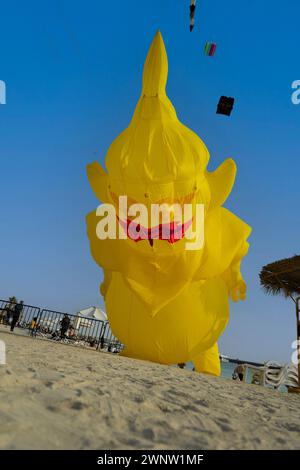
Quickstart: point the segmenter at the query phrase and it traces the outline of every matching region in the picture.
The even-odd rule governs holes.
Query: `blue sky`
[[[90,257],[84,217],[97,203],[86,179],[85,165],[98,158],[102,163],[111,141],[128,125],[140,92],[142,67],[149,46],[157,29],[163,33],[169,60],[168,94],[176,108],[179,119],[197,133],[208,146],[211,156],[209,169],[213,170],[227,157],[233,157],[238,167],[236,183],[226,206],[253,227],[250,252],[243,265],[243,272],[248,284],[248,299],[232,307],[230,324],[220,341],[221,352],[232,356],[255,360],[275,359],[288,362],[295,333],[295,321],[292,301],[266,296],[260,288],[258,274],[263,264],[299,253],[299,232],[300,160],[299,143],[300,107],[291,103],[291,83],[300,77],[298,54],[300,5],[298,1],[255,0],[242,2],[237,0],[198,1],[195,30],[189,34],[188,0],[129,0],[123,1],[70,0],[13,1],[1,3],[0,54],[0,78],[7,84],[7,104],[0,106],[0,157],[1,167],[0,297],[15,295],[31,304],[72,312],[87,305],[104,304],[98,293],[101,273]],[[214,113],[221,94],[236,97],[236,106],[230,119]],[[217,42],[217,53],[213,59],[204,56],[203,49],[206,39]]]

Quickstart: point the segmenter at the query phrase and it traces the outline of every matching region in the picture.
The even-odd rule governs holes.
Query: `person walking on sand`
[[[24,307],[23,303],[25,302],[21,301],[15,305],[13,312],[11,324],[10,331],[13,332],[16,325],[19,320],[21,314]]]
[[[31,322],[31,324],[29,330],[31,336],[34,336],[36,334],[37,326],[37,317],[34,317]]]
[[[67,314],[65,314],[61,322],[61,329],[60,333],[61,339],[64,339],[66,335],[67,331],[69,328],[71,320],[70,319]]]
[[[10,324],[10,322],[15,306],[17,303],[17,301],[16,297],[11,297],[9,298],[9,302],[6,306],[5,309],[6,313],[5,318],[5,324],[8,325]]]

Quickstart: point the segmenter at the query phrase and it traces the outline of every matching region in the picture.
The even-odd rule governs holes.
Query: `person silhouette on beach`
[[[21,314],[24,307],[23,303],[25,302],[21,301],[20,302],[16,304],[13,311],[12,320],[11,324],[10,331],[13,332],[16,325],[19,320]]]
[[[61,322],[61,329],[60,333],[61,339],[64,339],[66,336],[67,331],[69,328],[71,320],[70,319],[67,314],[65,314]]]

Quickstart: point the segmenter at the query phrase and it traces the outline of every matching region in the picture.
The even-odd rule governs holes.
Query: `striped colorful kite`
[[[215,55],[217,45],[214,43],[210,42],[206,42],[205,49],[204,48],[205,55],[210,56],[214,56],[214,53]]]

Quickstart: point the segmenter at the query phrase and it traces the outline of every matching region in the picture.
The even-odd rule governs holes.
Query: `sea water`
[[[223,362],[221,362],[221,377],[228,379],[232,379],[233,372],[237,365],[236,363],[228,362],[229,363]],[[193,366],[194,367],[192,362],[188,362],[185,367],[188,370],[193,370]]]

